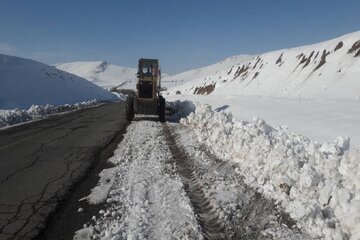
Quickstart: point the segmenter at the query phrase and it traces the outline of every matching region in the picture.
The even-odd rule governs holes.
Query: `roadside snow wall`
[[[48,104],[46,105],[33,105],[27,110],[15,109],[6,111],[0,114],[0,128],[29,121],[42,119],[48,116],[65,112],[73,110],[77,110],[88,107],[97,105],[101,103],[96,100],[82,102],[74,104],[68,104],[57,106]]]
[[[350,139],[346,137],[339,137],[332,142],[320,143],[311,140],[297,133],[292,133],[283,127],[274,128],[266,124],[264,120],[257,118],[250,122],[248,121],[234,119],[230,113],[212,111],[211,107],[207,105],[197,105],[195,112],[180,120],[182,124],[192,127],[199,139],[211,148],[222,159],[235,162],[249,185],[257,188],[259,192],[281,204],[300,225],[315,237],[330,239],[360,239],[360,180],[359,149],[349,151],[350,145]]]

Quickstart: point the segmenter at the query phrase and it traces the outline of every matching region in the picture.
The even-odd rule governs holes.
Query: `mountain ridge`
[[[177,86],[169,90],[167,94],[172,95],[177,93],[188,94],[221,94],[250,95],[280,97],[291,97],[340,98],[360,98],[360,82],[356,80],[360,75],[360,30],[329,40],[318,43],[287,49],[282,49],[264,53],[254,57],[254,59],[240,64],[235,62],[228,68],[225,67],[214,74],[199,77],[194,76],[192,80],[182,85]]]

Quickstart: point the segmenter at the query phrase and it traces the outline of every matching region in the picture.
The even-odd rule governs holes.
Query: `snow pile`
[[[0,54],[0,109],[27,109],[32,105],[43,105],[50,104],[55,105],[74,104],[79,102],[88,101],[95,99],[99,101],[108,100],[117,100],[117,96],[107,91],[84,79],[41,63],[32,60],[10,56]]]
[[[177,124],[172,124],[177,134],[178,144],[181,145],[191,159],[192,169],[196,169],[197,177],[199,184],[209,197],[212,206],[218,207],[220,211],[219,219],[225,226],[225,239],[273,239],[302,240],[313,239],[301,229],[296,228],[293,221],[289,219],[287,214],[285,213],[270,200],[259,194],[252,188],[245,184],[242,176],[237,169],[233,167],[231,162],[223,161],[215,156],[208,148],[198,141],[196,136],[192,128],[178,126]]]
[[[296,98],[302,97],[311,98],[360,99],[360,81],[358,81],[360,74],[360,31],[352,33],[327,41],[311,45],[296,48],[286,49],[261,54],[250,61],[242,62],[238,62],[235,60],[228,60],[230,64],[225,64],[221,69],[213,67],[214,72],[198,77],[195,70],[191,71],[192,76],[186,76],[190,80],[184,84],[175,87],[169,90],[168,94],[174,95],[179,94],[211,94],[227,96],[229,94],[250,96],[251,95]]]
[[[113,184],[116,172],[116,168],[109,168],[107,169],[101,170],[103,171],[99,173],[100,179],[96,187],[92,189],[90,195],[80,200],[87,200],[91,204],[97,204],[104,203],[107,199],[108,194]]]
[[[166,107],[170,108],[175,112],[173,115],[172,114],[168,120],[174,121],[178,121],[182,118],[187,117],[190,113],[195,111],[195,105],[190,101],[185,101],[175,100],[177,101],[170,102],[166,102]]]
[[[48,104],[44,106],[38,105],[32,105],[28,110],[24,110],[18,109],[5,111],[0,114],[0,128],[3,127],[8,126],[33,120],[38,120],[50,115],[61,113],[73,110],[77,110],[99,104],[98,100],[91,100],[93,101],[82,102],[74,104],[69,104],[58,106]]]
[[[238,169],[245,178],[247,183],[256,188],[266,196],[276,199],[289,212],[291,216],[316,237],[328,239],[360,239],[360,189],[359,163],[360,149],[349,151],[350,141],[348,137],[338,137],[335,141],[321,144],[296,133],[289,133],[285,127],[274,128],[266,124],[264,120],[258,118],[251,121],[235,120],[230,113],[212,111],[209,105],[198,105],[195,111],[186,118],[181,120],[182,123],[192,127],[199,138],[199,142],[204,142],[216,152],[221,158],[237,163]]]

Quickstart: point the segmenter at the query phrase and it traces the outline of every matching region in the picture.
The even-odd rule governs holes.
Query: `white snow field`
[[[109,63],[105,61],[99,61],[95,62],[73,62],[53,65],[59,69],[71,73],[86,79],[101,87],[109,89],[118,86],[125,89],[135,89],[136,84],[137,80],[136,76],[137,70],[136,68],[131,68],[119,66]]]
[[[4,55],[0,54],[0,70],[1,84],[0,93],[0,109],[27,109],[33,105],[42,105],[51,104],[55,105],[72,104],[84,101],[89,101],[94,99],[99,100],[115,100],[117,96],[84,79],[41,63],[32,60],[11,56]]]

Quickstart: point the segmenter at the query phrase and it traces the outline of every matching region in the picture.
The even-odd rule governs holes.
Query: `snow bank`
[[[33,120],[38,120],[46,117],[47,116],[73,110],[77,110],[96,105],[101,103],[96,100],[91,100],[93,101],[82,102],[74,104],[69,104],[58,106],[48,104],[43,106],[39,105],[33,105],[27,110],[16,109],[12,110],[4,111],[0,114],[0,128],[3,127],[21,123],[26,122]]]
[[[346,137],[339,137],[332,142],[320,143],[311,140],[297,133],[291,133],[284,127],[274,128],[266,124],[264,120],[257,118],[252,121],[247,121],[234,119],[230,113],[212,111],[209,105],[197,105],[195,112],[180,121],[184,124],[192,127],[200,140],[208,145],[222,158],[237,163],[238,169],[244,176],[248,184],[256,188],[266,196],[277,200],[289,212],[291,216],[316,237],[328,239],[360,239],[360,176],[357,174],[360,170],[359,160],[360,156],[360,149],[350,150],[350,139]]]

